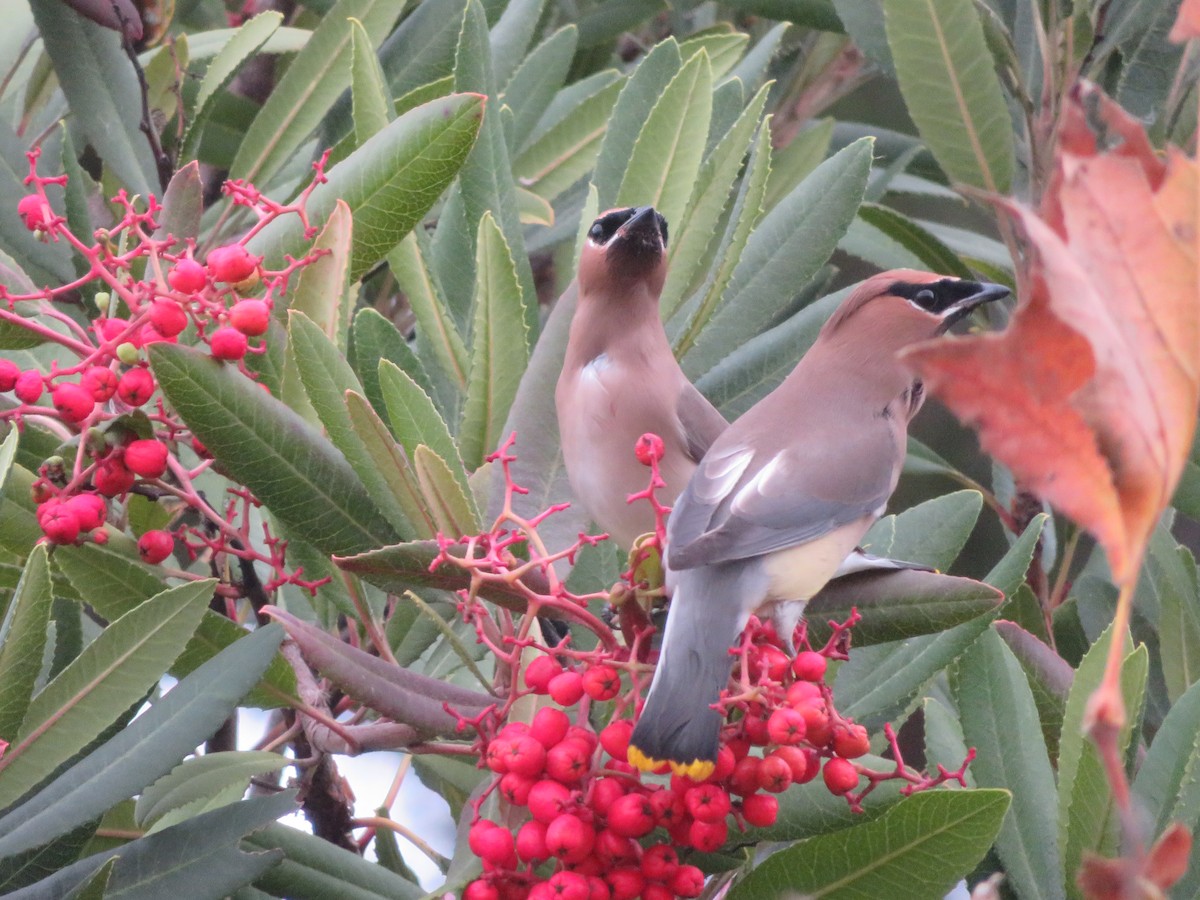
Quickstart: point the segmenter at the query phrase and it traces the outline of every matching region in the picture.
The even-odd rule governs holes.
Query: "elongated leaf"
[[[392,249],[430,209],[457,172],[474,141],[483,115],[484,98],[474,94],[457,94],[433,100],[406,113],[374,136],[328,172],[328,181],[312,191],[307,209],[313,224],[322,225],[340,198],[350,207],[356,225],[348,279],[355,281]],[[266,256],[273,264],[282,262],[285,254],[300,255],[306,247],[302,224],[294,216],[279,217],[257,234],[247,245],[252,252]],[[294,62],[289,72],[299,70]]]
[[[155,238],[163,240],[168,234],[181,241],[189,238],[196,239],[199,235],[203,205],[203,189],[199,173],[199,164],[194,161],[178,169],[172,177],[162,198],[162,209],[156,217],[158,227],[153,234]]]
[[[277,852],[245,853],[237,846],[242,837],[295,809],[295,791],[287,791],[268,797],[253,798],[197,817],[184,823],[79,861],[37,884],[11,896],[28,900],[38,897],[61,896],[72,886],[88,879],[98,866],[115,859],[109,883],[109,896],[142,900],[159,900],[164,897],[222,897],[251,883],[280,861],[282,854]]]
[[[491,30],[489,40],[494,84],[498,87],[505,86],[521,61],[525,58],[547,0],[513,0],[506,4],[502,14]]]
[[[293,350],[301,379],[310,402],[324,425],[331,441],[356,473],[372,499],[374,507],[380,511],[397,534],[407,538],[415,535],[414,528],[403,507],[394,497],[383,474],[354,427],[345,400],[346,392],[361,392],[362,388],[349,365],[326,334],[303,313],[293,310],[289,314],[289,345]]]
[[[1009,805],[1009,794],[999,790],[930,791],[905,798],[874,821],[802,841],[771,856],[729,893],[730,900],[743,900],[798,892],[809,898],[893,896],[899,884],[908,896],[941,897],[982,859],[999,830]]]
[[[695,185],[712,112],[712,72],[707,52],[701,50],[684,65],[667,86],[645,120],[634,146],[617,195],[617,206],[653,205],[669,222],[679,222]]]
[[[1009,882],[1022,898],[1064,898],[1063,864],[1054,823],[1057,814],[1054,775],[1045,744],[1038,737],[1040,726],[1037,707],[1022,668],[1006,645],[991,629],[980,637],[969,654],[962,656],[952,671],[951,684],[960,713],[965,741],[978,750],[971,768],[977,786],[1008,789],[1012,796],[1012,808],[995,842]]]
[[[51,587],[47,545],[38,543],[30,553],[0,625],[0,738],[14,743],[30,704],[36,682],[42,667],[53,598]],[[14,438],[18,432],[14,428],[9,436]]]
[[[523,299],[511,253],[502,233],[489,212],[480,221],[477,240],[475,314],[472,332],[472,364],[462,422],[459,433],[464,464],[472,471],[482,465],[484,456],[496,449],[505,436],[501,431],[529,358],[528,335]]]
[[[248,486],[295,534],[329,553],[351,553],[394,542],[396,536],[345,459],[291,410],[261,391],[237,371],[189,348],[159,343],[150,348],[153,370],[167,398],[193,431],[235,478]]]
[[[423,444],[416,447],[413,460],[419,484],[432,516],[442,534],[455,537],[476,534],[480,531],[479,517],[474,508],[470,493],[462,490],[449,464],[436,452]]]
[[[63,773],[46,788],[0,818],[0,856],[7,856],[44,844],[81,823],[92,820],[121,799],[126,798],[165,773],[212,734],[246,692],[258,681],[283,637],[282,628],[269,625],[231,647],[179,683],[113,738]]]
[[[161,191],[156,165],[146,138],[139,129],[142,106],[138,80],[121,47],[120,38],[116,32],[98,25],[54,0],[31,0],[30,5],[47,54],[53,62],[55,74],[69,103],[73,117],[106,166],[129,191],[144,196]]]
[[[387,125],[395,117],[393,103],[388,92],[385,77],[374,49],[362,23],[355,21],[351,30],[351,79],[352,113],[354,124],[356,144],[360,145]]]
[[[822,267],[855,215],[865,190],[872,157],[872,140],[864,139],[851,144],[826,161],[762,219],[747,242],[723,296],[720,309],[711,317],[692,350],[683,360],[685,372],[696,378],[763,328],[777,311],[781,296],[792,296]]]
[[[211,597],[215,581],[205,580],[163,591],[113,623],[31,701],[16,739],[0,760],[0,807],[7,806],[90,742],[155,683],[179,655],[197,627]]]
[[[899,84],[909,112],[922,137],[950,179],[993,193],[1008,193],[1014,165],[1012,124],[972,0],[884,0],[887,35]]]
[[[930,271],[969,279],[974,277],[970,269],[938,239],[915,222],[887,207],[870,203],[861,205],[859,212],[861,219],[891,238],[917,257],[922,265]]]
[[[414,461],[417,447],[424,444],[450,465],[464,494],[469,489],[457,446],[447,426],[428,395],[402,370],[387,359],[379,362],[379,379],[393,432],[407,453],[410,460]]]
[[[1200,687],[1194,684],[1172,706],[1156,735],[1132,785],[1133,794],[1142,809],[1153,818],[1154,823],[1150,833],[1159,834],[1174,819],[1193,829],[1200,820],[1200,804],[1196,803],[1196,779],[1200,764]]]
[[[993,628],[1005,642],[1023,669],[1032,692],[1038,714],[1043,740],[1052,760],[1057,760],[1066,701],[1075,672],[1065,660],[1033,634],[1013,622],[1000,620],[994,623]],[[1021,592],[1029,590],[1026,585]]]
[[[460,390],[466,391],[470,363],[465,344],[455,324],[434,273],[430,267],[426,250],[415,234],[408,236],[387,255],[388,264],[410,303],[420,332],[445,376]]]
[[[289,759],[278,754],[261,751],[224,751],[191,757],[145,789],[137,800],[134,816],[138,825],[144,828],[155,824],[158,831],[166,824],[172,825],[199,814],[241,799],[250,777],[275,771],[289,764]],[[231,789],[237,789],[231,800],[206,805]]]
[[[801,183],[827,156],[834,126],[834,119],[826,118],[804,129],[785,147],[774,152],[772,158],[772,169],[763,206],[769,210]]]
[[[709,259],[708,252],[717,236],[717,225],[726,206],[744,158],[750,150],[767,98],[767,91],[764,87],[755,95],[700,168],[686,214],[680,223],[668,220],[672,237],[668,251],[668,273],[660,301],[663,319],[669,319],[685,296],[685,292],[699,286],[694,283]]]
[[[350,82],[351,18],[358,19],[368,35],[373,36],[376,46],[386,36],[404,8],[406,0],[340,0],[323,19],[310,39],[278,82],[247,132],[231,165],[231,177],[257,182],[265,182],[291,157]]]
[[[566,80],[577,43],[578,29],[573,25],[566,25],[550,35],[522,60],[503,89],[503,101],[513,112],[513,128],[514,144],[523,143],[530,134],[556,93]],[[514,173],[517,164],[514,158]]]
[[[201,81],[184,141],[183,159],[195,156],[202,130],[211,114],[213,106],[212,101],[231,81],[243,63],[262,47],[276,33],[283,20],[282,14],[271,9],[256,15],[231,34],[210,62]]]
[[[874,554],[926,565],[942,570],[949,568],[967,541],[982,509],[982,496],[976,491],[959,491],[929,500],[898,515],[885,517],[875,524],[862,541],[863,547]]]
[[[347,350],[350,315],[353,310],[353,302],[346,295],[353,231],[353,221],[350,209],[345,202],[338,200],[322,231],[313,243],[313,251],[328,251],[300,271],[288,307],[305,315],[343,352]]]

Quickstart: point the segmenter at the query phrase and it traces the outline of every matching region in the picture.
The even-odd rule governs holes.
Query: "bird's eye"
[[[589,231],[589,237],[596,241],[602,241],[604,237],[605,231],[604,226],[598,221],[593,225]]]
[[[929,290],[920,290],[913,298],[915,303],[925,309],[930,309],[934,306],[935,298],[934,293]]]

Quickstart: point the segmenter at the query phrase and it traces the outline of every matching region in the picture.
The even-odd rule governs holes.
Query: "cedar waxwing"
[[[1010,293],[1006,287],[898,269],[866,279],[835,311],[806,355],[780,385],[714,440],[676,503],[668,523],[666,557],[668,591],[672,597],[657,668],[630,743],[629,761],[646,770],[668,761],[675,772],[701,780],[713,771],[723,716],[714,708],[731,675],[729,652],[752,612],[770,611],[780,636],[790,636],[807,600],[820,590],[882,512],[897,482],[904,461],[908,423],[923,402],[922,384],[896,358],[903,347],[939,335],[977,306]]]
[[[666,275],[667,222],[652,206],[611,210],[594,220],[581,253],[578,274],[578,299],[555,396],[562,451],[572,492],[589,515],[623,548],[629,550],[637,537],[655,529],[650,504],[626,502],[628,495],[646,489],[650,476],[633,454],[636,440],[649,431],[663,438],[664,453],[659,470],[667,485],[658,496],[668,506],[682,491],[701,457],[728,423],[689,381],[677,362],[660,319],[659,299]]]

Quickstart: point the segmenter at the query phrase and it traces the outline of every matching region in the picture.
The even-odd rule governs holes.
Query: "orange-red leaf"
[[[1169,37],[1171,41],[1179,43],[1193,38],[1200,37],[1200,0],[1185,0],[1182,4]]]

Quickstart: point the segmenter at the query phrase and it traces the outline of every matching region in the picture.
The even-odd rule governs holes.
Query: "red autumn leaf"
[[[1192,844],[1192,835],[1182,823],[1171,823],[1152,847],[1145,866],[1145,879],[1162,891],[1167,891],[1177,883],[1188,871]]]
[[[1171,41],[1179,43],[1193,38],[1200,37],[1200,0],[1184,0],[1181,6],[1173,27],[1169,35]]]
[[[1096,89],[1082,88],[1066,107],[1055,174],[1040,212],[1000,202],[1024,229],[1031,251],[1021,284],[1024,301],[1005,333],[925,344],[905,354],[931,391],[978,431],[984,448],[1011,469],[1020,483],[1090,530],[1105,547],[1117,583],[1132,584],[1151,530],[1170,500],[1191,446],[1200,394],[1200,305],[1196,261],[1198,176],[1195,162],[1172,147],[1164,160],[1154,154],[1140,125]],[[1088,125],[1089,113],[1100,120],[1107,149]]]

